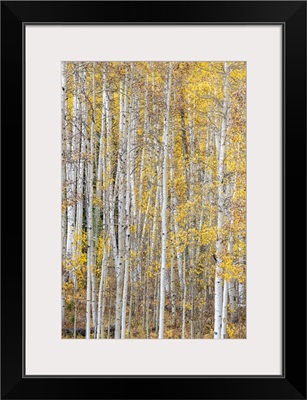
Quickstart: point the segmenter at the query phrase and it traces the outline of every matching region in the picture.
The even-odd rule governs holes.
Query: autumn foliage
[[[241,62],[69,62],[62,65],[62,307],[63,337],[114,338],[116,333],[122,338],[158,338],[161,295],[161,276],[163,272],[165,297],[163,338],[168,339],[213,339],[216,301],[215,293],[217,278],[225,295],[222,305],[226,307],[226,338],[246,338],[246,64]],[[161,273],[162,225],[166,223],[166,268]],[[162,205],[167,203],[166,216],[162,217]],[[163,177],[166,177],[166,190],[163,189]],[[225,141],[221,133],[224,128]]]

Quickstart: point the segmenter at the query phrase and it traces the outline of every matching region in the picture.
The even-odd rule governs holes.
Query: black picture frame
[[[171,2],[39,1],[1,1],[1,74],[2,94],[1,117],[2,216],[1,319],[1,398],[8,399],[171,399],[306,399],[306,229],[306,8],[306,1],[201,1],[193,2],[177,1]],[[284,108],[283,137],[283,320],[283,376],[166,376],[152,377],[140,376],[84,377],[62,376],[51,377],[39,376],[34,377],[24,376],[24,288],[25,254],[25,161],[24,156],[25,142],[24,119],[24,48],[23,35],[25,24],[181,24],[185,25],[202,24],[279,24],[283,26],[284,39],[283,48],[283,104]],[[18,170],[10,168],[14,164]]]

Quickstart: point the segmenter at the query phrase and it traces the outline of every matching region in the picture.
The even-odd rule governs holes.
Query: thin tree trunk
[[[171,270],[171,294],[171,298],[172,318],[172,326],[175,327],[176,321],[176,301],[175,282],[175,276],[174,257],[175,259],[174,251],[174,247],[172,243],[172,251]]]
[[[148,274],[146,274],[146,320],[145,324],[146,326],[146,338],[148,339],[150,338],[149,325],[149,281]]]
[[[237,301],[237,297],[235,281],[233,278],[229,283],[228,292],[229,290],[229,294],[230,314],[230,322],[233,323],[233,324],[238,322],[238,316]]]
[[[221,339],[222,317],[223,290],[222,269],[221,267],[223,251],[223,242],[222,231],[224,224],[224,214],[225,210],[224,197],[224,167],[226,140],[226,134],[227,130],[229,105],[228,82],[228,65],[226,61],[224,64],[224,91],[223,110],[219,150],[218,169],[218,218],[217,225],[218,235],[216,245],[216,257],[215,288],[215,301],[214,324],[214,339]]]
[[[73,124],[71,133],[67,140],[66,154],[67,158],[66,165],[66,178],[67,186],[66,190],[67,196],[67,231],[66,258],[69,270],[69,274],[72,280],[75,281],[75,275],[73,262],[74,252],[75,226],[75,219],[76,187],[76,161],[75,163],[76,149],[77,127],[76,121],[78,117],[78,106],[79,102],[78,89],[78,80],[76,70],[76,66],[74,66],[74,82],[73,109],[72,122]]]
[[[91,218],[91,238],[92,242],[91,259],[91,281],[92,279],[91,285],[92,295],[91,293],[92,309],[92,317],[94,328],[94,339],[96,334],[97,320],[96,309],[97,311],[96,296],[96,276],[95,246],[97,238],[94,234],[93,207],[93,198],[94,180],[94,176],[93,167],[95,156],[94,154],[95,150],[95,125],[96,124],[95,119],[96,100],[95,81],[95,70],[96,64],[94,61],[93,65],[92,78],[93,105],[92,119],[91,130],[91,143],[90,147],[91,151],[91,173],[90,171],[91,179],[91,185],[90,194],[91,198],[90,202],[91,204],[90,208]]]
[[[162,232],[161,245],[162,249],[161,260],[160,293],[159,325],[159,334],[158,338],[163,340],[164,332],[165,292],[165,274],[167,254],[167,208],[168,200],[167,202],[168,192],[167,188],[168,174],[168,156],[169,148],[168,150],[169,140],[169,126],[170,104],[171,87],[172,77],[172,63],[169,63],[168,82],[166,86],[166,109],[164,123],[163,146],[163,170],[162,193]]]
[[[228,283],[225,279],[224,281],[223,296],[222,316],[222,322],[221,339],[226,339],[227,335],[227,314],[228,308],[227,310],[228,300]]]
[[[108,321],[107,337],[108,340],[110,337],[111,320],[112,308],[112,300],[110,295],[109,306]]]
[[[195,196],[195,173],[194,168],[195,146],[195,140],[194,131],[192,123],[191,100],[189,94],[188,99],[188,128],[190,143],[189,172],[188,177],[189,175],[188,195],[190,204],[193,204]],[[195,274],[195,250],[194,237],[188,244],[189,268],[190,294],[191,306],[190,331],[190,336],[192,340],[195,334],[194,319],[194,296]],[[195,217],[194,213],[189,212],[189,228],[195,228]]]
[[[109,267],[105,266],[104,278],[103,289],[102,298],[101,317],[101,339],[104,339],[105,337],[104,323],[105,319],[106,298],[107,285],[108,275],[108,268]]]
[[[86,309],[86,339],[90,339],[91,325],[91,300],[94,300],[90,297],[95,293],[93,290],[91,294],[91,286],[93,282],[92,278],[94,266],[93,258],[94,250],[93,225],[93,171],[94,149],[94,141],[93,134],[94,129],[92,124],[90,135],[89,143],[87,143],[88,151],[90,155],[87,165],[87,228],[88,240],[87,263],[87,293],[86,302],[87,300]],[[93,321],[94,327],[95,325],[95,321]],[[94,304],[92,301],[92,308]],[[95,315],[93,312],[93,318]]]
[[[121,320],[122,327],[121,338],[125,340],[126,324],[126,312],[128,289],[128,277],[129,273],[130,253],[130,217],[131,187],[130,180],[131,172],[130,168],[131,160],[131,136],[133,136],[134,128],[134,114],[133,110],[134,104],[133,94],[131,95],[130,126],[127,135],[127,146],[126,169],[126,203],[125,207],[126,215],[125,225],[126,229],[125,246],[125,261],[124,280],[122,300],[122,322]],[[131,84],[131,91],[133,90],[132,83]],[[133,83],[133,75],[131,78]]]
[[[183,292],[182,311],[182,339],[185,339],[185,330],[186,312],[186,266],[185,257],[184,255],[183,272]]]
[[[67,108],[67,84],[66,79],[67,69],[67,65],[64,61],[62,64],[62,151],[64,156],[66,150],[65,147],[65,142],[68,140],[67,135],[67,125],[66,118],[68,113]],[[67,240],[66,236],[67,232],[67,215],[66,211],[62,210],[61,226],[62,228],[62,269],[66,258],[66,246]],[[62,328],[63,330],[65,319],[65,307],[66,303],[65,298],[64,281],[65,283],[64,277],[62,275],[61,310]],[[66,163],[64,157],[62,160],[62,166],[61,170],[62,174],[62,189],[63,187],[62,196],[62,206],[65,198],[65,194],[67,200],[67,195],[65,191],[66,181]],[[62,270],[63,275],[64,270]]]
[[[131,270],[130,279],[130,290],[129,307],[129,311],[128,328],[128,338],[132,337],[131,336],[132,317],[133,303],[134,288],[133,281],[133,274]]]
[[[103,302],[104,290],[105,274],[107,255],[107,250],[106,241],[104,244],[104,252],[102,260],[101,273],[99,285],[98,301],[97,322],[97,327],[96,338],[98,339],[100,338],[101,330],[103,334],[103,330],[102,311]],[[102,330],[101,328],[102,325]]]
[[[158,275],[156,275],[155,282],[155,294],[156,292],[155,299],[155,321],[154,319],[155,325],[155,332],[158,333],[159,329],[159,288],[160,288],[158,280]]]
[[[125,170],[126,154],[125,143],[127,126],[126,128],[127,105],[127,82],[125,79],[124,90],[124,99],[121,97],[122,87],[121,85],[120,98],[120,108],[121,106],[120,114],[121,118],[120,125],[120,146],[118,158],[118,174],[119,178],[118,199],[118,258],[119,268],[117,280],[116,297],[116,303],[115,308],[116,312],[115,323],[115,339],[120,339],[121,335],[122,304],[124,272],[124,267],[125,259],[124,261],[125,245],[125,208],[124,193],[126,189],[125,184]]]

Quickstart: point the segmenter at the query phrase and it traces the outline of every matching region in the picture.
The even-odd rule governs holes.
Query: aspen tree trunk
[[[134,290],[133,279],[133,273],[131,273],[130,276],[130,289],[129,306],[130,306],[129,309],[128,327],[128,338],[130,338],[131,334],[132,319],[133,301]]]
[[[85,140],[87,133],[87,120],[88,116],[87,111],[87,106],[83,97],[81,108],[82,109],[81,114],[81,129],[79,138],[80,142],[80,152],[78,173],[77,186],[77,204],[76,221],[77,245],[76,244],[77,250],[77,255],[78,259],[81,255],[82,237],[83,212],[84,204],[83,197],[84,193],[83,192],[84,183],[85,155]]]
[[[195,195],[195,173],[194,168],[195,146],[195,142],[194,129],[192,125],[191,98],[190,100],[190,94],[188,97],[188,128],[190,143],[190,154],[189,163],[190,161],[189,170],[189,183],[188,188],[189,200],[190,204],[193,204]],[[189,258],[190,288],[191,308],[190,329],[191,339],[193,339],[195,334],[194,321],[194,301],[195,267],[195,247],[193,239],[192,241],[188,246],[189,251],[188,252]],[[195,225],[195,219],[193,213],[189,212],[189,227],[194,229]]]
[[[105,185],[107,178],[106,164],[105,159],[107,158],[105,153],[106,147],[105,145],[103,148],[103,166],[102,164],[103,172],[103,182],[104,186],[102,191],[103,207],[103,232],[106,244],[104,250],[104,256],[106,253],[106,257],[103,257],[102,264],[102,272],[104,277],[102,293],[101,321],[101,338],[104,339],[105,337],[104,325],[104,321],[106,302],[106,294],[108,274],[108,267],[107,262],[110,257],[109,251],[110,245],[110,239],[109,234],[110,230],[108,225],[109,221],[109,209],[108,194],[108,190]]]
[[[174,213],[176,206],[174,200],[175,194],[174,181],[174,148],[175,144],[174,135],[174,119],[172,125],[172,134],[171,157],[173,161],[172,165],[170,169],[171,189],[171,216],[172,220],[171,224],[172,228],[172,248],[171,271],[171,296],[172,318],[172,326],[175,327],[176,323],[176,301],[175,280],[175,269],[174,264],[175,256],[174,245],[175,247],[174,239],[174,235],[175,231],[174,226],[175,225],[174,221]],[[174,93],[174,102],[176,98]]]
[[[151,205],[152,198],[149,196],[148,197],[147,205],[144,217],[143,222],[137,225],[138,226],[141,233],[139,236],[138,240],[139,244],[138,247],[139,253],[141,253],[142,245],[144,244],[144,240],[146,232],[147,223],[149,211],[149,209]],[[141,254],[139,254],[138,261],[140,265],[142,261],[141,258]]]
[[[99,147],[97,167],[96,194],[96,198],[98,202],[95,212],[96,226],[96,230],[95,234],[98,240],[99,232],[99,225],[101,205],[100,202],[102,199],[102,193],[104,192],[103,198],[103,202],[102,204],[104,212],[103,221],[103,225],[102,230],[106,230],[106,219],[105,210],[106,206],[105,197],[105,187],[103,188],[104,183],[106,183],[102,180],[106,178],[105,163],[105,108],[102,100],[101,117],[101,129],[100,134]],[[105,90],[105,81],[103,77],[102,82],[102,90],[103,94],[102,99],[103,101],[106,88]]]
[[[171,206],[173,216],[173,220],[174,230],[176,241],[176,252],[178,272],[180,288],[183,290],[183,283],[182,260],[182,254],[179,247],[179,231],[178,222],[177,203],[177,199],[174,180],[175,156],[174,150],[175,146],[175,135],[174,122],[173,120],[172,135],[172,144],[171,157],[173,161],[173,164],[170,170],[171,188],[171,192],[172,208]]]
[[[119,272],[119,263],[118,250],[116,238],[115,227],[115,193],[115,189],[114,189],[112,184],[110,184],[107,191],[107,195],[109,204],[109,223],[110,233],[112,248],[114,262],[116,281],[118,280]],[[109,150],[109,145],[108,148]]]
[[[61,302],[61,312],[62,330],[64,326],[65,316],[65,298],[64,293],[62,293]]]
[[[148,339],[150,338],[149,325],[149,281],[148,274],[146,274],[146,320],[145,324],[146,326],[146,338]]]
[[[159,292],[160,294],[159,290],[160,286],[159,287],[158,275],[156,275],[155,280],[155,314],[154,318],[155,328],[155,332],[158,333],[159,331]]]
[[[143,176],[144,172],[145,154],[146,147],[147,143],[147,139],[148,119],[148,75],[146,78],[145,88],[144,111],[144,135],[142,152],[140,169],[139,190],[139,196],[138,200],[140,205],[143,198],[143,182],[144,178]],[[140,225],[142,212],[140,207],[139,209],[138,220],[138,225]]]
[[[174,253],[174,248],[172,243],[172,251],[171,270],[171,298],[172,316],[172,326],[175,327],[176,321],[176,299],[175,284],[175,280],[174,261],[175,256]]]
[[[143,137],[140,169],[139,178],[138,182],[139,190],[137,201],[138,207],[138,211],[137,211],[135,202],[132,202],[133,211],[132,213],[137,230],[135,239],[136,243],[135,246],[135,250],[138,256],[137,263],[138,269],[140,273],[140,267],[142,264],[141,255],[142,257],[142,249],[148,215],[148,211],[151,199],[151,196],[148,196],[148,203],[144,218],[142,231],[140,228],[142,224],[142,217],[143,213],[141,205],[143,204],[144,198],[143,200],[144,178],[145,180],[144,172],[144,168],[146,152],[147,140],[148,118],[148,77],[147,75],[145,84],[144,107],[144,120],[143,131],[144,129]],[[131,181],[131,190],[134,194],[134,178]],[[134,148],[136,145],[136,129],[134,129]],[[134,163],[131,163],[132,176],[134,176]]]
[[[210,175],[210,171],[208,167],[206,167],[204,172],[202,188],[201,189],[201,195],[202,199],[201,206],[201,212],[199,220],[199,224],[198,228],[199,232],[201,232],[203,227],[205,204],[206,201],[210,203],[210,201],[209,194],[206,194],[206,187],[210,187],[211,183]],[[207,158],[209,155],[209,151],[210,135],[209,133],[206,137],[206,148],[205,152],[206,156],[206,164],[207,162]],[[196,260],[198,260],[200,255],[201,249],[201,242],[200,242],[197,249],[196,256]],[[204,278],[205,278],[206,272],[204,268]],[[204,294],[206,294],[206,292],[204,289]]]
[[[103,112],[105,117],[106,125],[106,138],[105,161],[105,176],[104,180],[105,196],[106,196],[104,204],[108,204],[108,210],[106,222],[108,220],[111,242],[113,259],[114,261],[115,272],[116,280],[119,274],[119,267],[118,252],[115,229],[115,185],[113,185],[112,174],[111,155],[114,150],[112,143],[112,132],[111,128],[112,120],[109,98],[107,91],[107,67],[103,74]]]
[[[126,141],[127,121],[126,122],[127,112],[127,80],[125,80],[124,89],[124,100],[121,94],[123,90],[121,84],[120,93],[120,146],[118,158],[118,174],[119,178],[118,189],[118,257],[119,269],[117,278],[116,299],[116,303],[115,308],[116,312],[115,325],[115,339],[120,339],[121,335],[122,304],[124,269],[125,237],[125,198],[126,182],[125,175],[126,151],[125,145]]]
[[[229,283],[228,288],[229,294],[230,314],[230,322],[233,323],[237,323],[238,321],[238,316],[237,301],[237,297],[235,281],[233,278]]]
[[[134,320],[135,326],[138,326],[139,320],[139,296],[137,292],[135,290],[134,295]]]
[[[81,89],[79,73],[76,66],[74,73],[75,97],[74,106],[75,108],[73,121],[74,125],[73,133],[75,142],[76,151],[74,155],[75,160],[79,159],[75,166],[76,192],[75,203],[76,201],[75,212],[75,228],[73,248],[73,254],[74,262],[72,274],[73,274],[74,288],[74,338],[76,338],[77,322],[78,300],[77,298],[78,284],[76,272],[79,266],[79,258],[81,254],[82,232],[83,206],[83,197],[84,165],[83,159],[84,155],[84,140],[82,132],[83,115],[84,111],[84,101],[81,105],[80,99]]]
[[[88,173],[87,192],[88,197],[87,212],[87,224],[88,240],[87,263],[87,278],[86,311],[86,339],[90,339],[91,321],[91,279],[92,257],[92,214],[91,207],[92,203],[91,182],[91,168],[88,164],[88,170],[87,175]]]
[[[154,215],[152,229],[151,237],[150,260],[150,265],[153,265],[155,257],[156,234],[157,228],[157,223],[159,208],[159,195],[160,189],[158,183],[156,189],[156,194],[154,211]],[[155,276],[154,287],[154,295],[153,310],[154,308],[153,315],[153,325],[156,333],[158,330],[158,319],[159,315],[158,310],[158,290],[157,275]],[[158,165],[157,170],[157,183],[160,182],[160,169]]]
[[[176,253],[178,269],[179,281],[181,289],[182,291],[184,286],[183,269],[183,260],[182,253],[179,246],[179,228],[177,220],[178,219],[177,206],[176,194],[174,192],[174,197],[173,201],[174,207],[173,209],[174,213],[174,227],[177,245],[176,243]]]
[[[101,317],[101,339],[104,339],[105,337],[105,333],[104,327],[105,321],[106,303],[107,284],[108,280],[108,268],[106,264],[104,267],[104,278],[103,287],[102,298]],[[108,251],[108,255],[107,260],[109,256],[110,256]]]
[[[221,335],[221,339],[226,339],[227,335],[227,317],[228,293],[228,283],[225,279],[224,281],[223,296],[222,316],[222,322]]]
[[[228,91],[228,65],[226,61],[224,64],[224,94],[220,140],[218,164],[218,218],[217,225],[218,235],[216,245],[216,261],[215,284],[215,301],[214,324],[214,339],[221,339],[222,318],[223,286],[221,263],[222,263],[223,245],[222,231],[224,223],[224,211],[225,206],[224,201],[224,171],[225,149],[226,136],[228,120],[229,102],[230,101]]]
[[[130,147],[130,152],[132,153],[134,149],[136,143],[135,142],[136,138],[135,137],[136,128],[138,124],[139,113],[138,112],[140,105],[140,103],[137,92],[134,96],[133,92],[131,97],[130,114],[130,124],[131,128]],[[130,177],[129,179],[131,187],[130,194],[131,200],[130,198],[133,221],[136,217],[136,213],[137,205],[136,207],[135,186],[135,158],[130,153]],[[131,81],[133,81],[133,73],[134,69],[132,63],[131,71],[132,69],[131,77]],[[131,85],[131,93],[133,90],[132,83]]]
[[[77,124],[75,123],[77,119],[78,115],[78,82],[76,74],[76,64],[74,67],[74,81],[73,110],[72,121],[73,125],[71,133],[70,141],[67,139],[67,160],[66,164],[67,196],[67,231],[66,258],[68,262],[69,270],[69,274],[71,278],[75,284],[75,273],[73,269],[74,245],[73,247],[75,232],[75,205],[76,199],[75,195],[76,187],[76,164],[75,160],[76,152]]]
[[[122,325],[121,338],[125,340],[126,324],[126,312],[128,289],[128,277],[129,273],[130,251],[130,209],[131,193],[130,189],[131,185],[130,180],[131,172],[130,168],[131,160],[131,136],[133,136],[134,128],[134,114],[133,109],[134,105],[133,100],[133,94],[131,95],[130,126],[127,135],[127,145],[126,168],[126,205],[125,203],[126,219],[125,223],[126,227],[125,248],[125,260],[124,281],[122,301]],[[131,92],[133,89],[133,75],[132,75],[131,80]],[[132,74],[134,73],[132,68]]]
[[[110,337],[110,333],[111,321],[112,305],[112,300],[110,295],[109,306],[108,321],[107,337],[108,340]]]
[[[222,338],[227,338],[227,314],[228,310],[227,306],[228,300],[229,295],[230,311],[230,319],[231,323],[237,322],[237,311],[236,296],[236,292],[234,282],[233,278],[230,282],[223,281],[225,286],[224,288],[223,299],[223,304],[222,327]],[[233,256],[233,232],[234,216],[233,211],[229,208],[228,213],[230,231],[230,235],[228,245],[228,252],[231,257]],[[231,183],[229,184],[227,192],[229,200],[235,197],[236,189],[236,173],[235,175],[233,185],[233,189]]]
[[[227,329],[228,307],[228,302],[229,286],[228,281],[224,280],[223,290],[223,294],[222,325],[221,338],[226,340],[227,336]],[[232,232],[231,232],[228,244],[228,252],[229,256],[232,256],[233,252],[233,241]],[[230,231],[231,231],[232,231],[233,223],[233,217],[232,213],[228,208],[227,212],[229,221]],[[230,183],[227,189],[227,197],[229,201],[230,199],[235,192],[235,186],[233,192],[231,195],[232,188]]]
[[[233,323],[237,323],[238,321],[237,297],[236,291],[235,280],[233,279],[228,282],[229,303],[230,307],[230,322]],[[229,252],[232,256],[233,252],[233,238],[232,233],[229,240]],[[232,218],[231,224],[233,224],[233,215]]]
[[[106,112],[104,102],[106,95],[106,81],[105,83],[106,76],[104,70],[102,81],[102,98],[103,100],[101,116],[101,130],[97,171],[96,197],[100,201],[102,195],[103,215],[103,224],[102,231],[104,239],[104,250],[101,268],[101,275],[99,287],[97,323],[97,339],[105,337],[104,328],[104,318],[106,298],[107,269],[106,265],[108,257],[108,250],[107,246],[109,241],[108,236],[109,233],[107,225],[108,221],[108,213],[109,211],[106,185],[107,177],[106,164],[105,127]],[[96,208],[96,219],[98,219],[100,214],[100,208],[99,204]],[[97,238],[98,236],[98,227],[97,230]]]
[[[102,296],[104,277],[104,271],[102,266],[102,269],[99,283],[98,300],[97,320],[97,324],[96,339],[98,339],[100,338],[101,328],[101,321],[102,303]]]
[[[107,249],[106,242],[104,244],[104,252],[102,260],[101,273],[100,281],[99,285],[98,302],[97,323],[97,327],[96,338],[99,339],[101,334],[104,335],[104,309],[105,303],[104,301],[105,297],[105,293],[104,286],[106,278],[105,279],[106,267],[106,261],[108,257],[107,253]]]
[[[67,66],[64,61],[62,64],[62,152],[64,156],[66,149],[64,147],[67,140],[67,125],[66,121],[67,113],[67,91],[66,72]],[[62,266],[66,258],[66,245],[67,221],[67,217],[66,212],[62,211],[61,225],[62,229]],[[64,282],[64,278],[62,275],[61,308],[62,328],[63,330],[65,319],[65,291],[63,286]],[[65,188],[66,182],[66,164],[65,159],[63,156],[62,162],[62,166],[61,170],[62,174],[62,188]],[[62,205],[64,200],[64,189],[62,192]]]
[[[165,275],[167,251],[167,234],[168,230],[167,223],[167,216],[168,192],[167,188],[168,174],[168,167],[169,125],[170,103],[171,88],[172,76],[172,63],[169,64],[168,82],[166,86],[166,110],[164,120],[163,145],[163,170],[162,193],[162,229],[161,248],[162,252],[161,257],[161,266],[160,289],[160,298],[159,321],[159,334],[158,338],[163,340],[164,330],[165,292]]]
[[[216,153],[217,163],[219,159],[220,149],[221,140],[220,133],[217,129],[216,131],[216,134],[214,136],[215,141]],[[216,127],[218,124],[218,118],[216,114],[215,113],[214,121]],[[215,87],[214,94],[215,98],[217,97],[216,90],[216,88]]]
[[[239,304],[240,306],[244,306],[245,304],[245,286],[244,282],[239,282],[238,286]]]
[[[143,275],[143,292],[142,309],[142,326],[144,334],[146,335],[146,294],[147,280],[147,276],[145,271]]]
[[[143,215],[141,204],[143,203],[144,167],[146,149],[147,139],[147,134],[148,124],[147,120],[148,116],[148,78],[147,76],[145,85],[144,106],[144,123],[143,127],[144,131],[144,137],[142,145],[141,162],[140,168],[139,179],[137,184],[139,189],[139,193],[137,199],[135,193],[135,181],[134,177],[135,163],[135,157],[130,157],[131,163],[131,188],[132,216],[136,229],[135,239],[136,243],[133,250],[135,250],[138,255],[138,260],[136,264],[135,273],[137,273],[141,281],[142,273],[141,250],[143,242],[144,229],[142,230],[138,227],[141,227],[142,213]],[[133,132],[132,139],[133,148],[136,147],[137,140],[136,136],[137,136],[136,129],[138,122],[139,117],[140,103],[138,98],[137,103],[137,112],[134,113],[133,122],[134,120],[134,128]],[[147,218],[147,210],[145,216],[145,221]],[[135,95],[139,96],[139,92]],[[139,208],[137,211],[137,204]]]
[[[95,78],[95,70],[96,64],[94,61],[93,65],[92,80],[93,104],[92,120],[91,129],[91,147],[90,145],[91,151],[91,184],[92,186],[90,194],[91,196],[91,214],[93,214],[93,198],[94,180],[93,166],[95,157],[94,153],[95,151],[95,128],[96,124],[95,120],[96,118],[95,114],[96,106],[96,101]],[[91,270],[91,288],[92,292],[91,296],[92,306],[92,317],[94,328],[94,336],[95,338],[97,323],[97,317],[96,312],[97,308],[96,299],[96,278],[95,263],[96,265],[95,258],[95,245],[97,238],[94,233],[93,215],[92,216],[92,225],[91,229],[92,233],[92,242],[91,246],[92,246],[91,256],[92,260],[91,261],[92,265]]]
[[[94,129],[92,124],[88,146],[88,151],[90,155],[87,164],[87,228],[88,240],[87,263],[87,277],[86,316],[86,339],[90,339],[91,321],[91,299],[91,294],[92,276],[94,264],[93,261],[94,246],[93,233],[93,171],[94,149],[94,141],[93,134]],[[95,321],[93,321],[94,325],[95,327]],[[95,316],[94,312],[92,316]],[[92,294],[96,292],[92,292]],[[93,67],[94,70],[94,64]],[[94,71],[93,74],[94,77]]]
[[[185,256],[184,254],[183,272],[183,293],[182,312],[182,339],[185,339],[185,330],[186,312],[186,267]]]
[[[152,265],[154,261],[155,254],[154,250],[155,250],[156,239],[157,221],[159,209],[159,185],[157,185],[155,202],[154,213],[153,223],[152,228],[151,239],[150,258],[150,265]],[[158,180],[160,180],[159,176],[160,174],[160,172],[158,168],[157,171]]]

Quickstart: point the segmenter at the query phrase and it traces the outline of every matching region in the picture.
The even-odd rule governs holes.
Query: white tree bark
[[[78,173],[77,184],[77,201],[76,224],[76,231],[78,240],[76,245],[77,251],[77,257],[80,257],[81,253],[82,237],[83,211],[84,204],[83,199],[84,176],[85,160],[85,140],[87,133],[87,120],[88,116],[86,103],[83,97],[81,108],[81,129],[79,138],[80,142],[80,152]]]
[[[174,247],[172,243],[172,251],[171,270],[171,278],[170,276],[171,283],[170,287],[171,291],[171,302],[172,322],[172,326],[175,327],[176,319],[176,300],[175,281],[175,271],[174,262],[175,256]]]
[[[195,168],[194,164],[195,150],[195,140],[194,129],[192,120],[191,101],[190,94],[188,97],[188,129],[190,145],[189,164],[189,170],[188,174],[189,178],[188,192],[190,204],[193,204],[195,195]],[[194,319],[194,296],[195,274],[195,245],[192,239],[188,246],[189,266],[190,295],[191,305],[190,330],[190,335],[191,339],[194,339],[195,332]],[[195,228],[195,217],[194,213],[189,213],[188,222],[190,228]]]
[[[243,282],[239,282],[238,287],[238,292],[239,302],[238,302],[241,307],[244,306],[245,306],[245,283]]]
[[[235,280],[231,279],[228,283],[229,302],[230,310],[230,322],[232,323],[236,323],[238,322],[238,318],[237,297],[237,293],[236,289]],[[232,256],[233,252],[233,235],[231,234],[229,241],[229,252]],[[233,216],[232,214],[231,221],[231,225],[233,225]]]
[[[62,64],[62,147],[63,145],[62,152],[64,157],[64,146],[67,139],[67,125],[66,121],[67,111],[67,93],[66,72],[67,66],[64,61]],[[62,265],[66,258],[66,247],[67,221],[67,217],[66,212],[62,211],[61,225],[62,229]],[[63,286],[64,282],[63,275],[62,278],[61,306],[62,328],[63,330],[65,319],[65,291]],[[61,170],[62,174],[62,187],[64,188],[66,184],[66,164],[63,158],[62,161],[62,166]],[[64,190],[62,196],[62,204],[64,199]],[[62,268],[62,275],[64,271]]]
[[[227,335],[227,317],[228,293],[228,282],[225,280],[224,279],[223,296],[222,317],[221,339],[226,339]]]
[[[168,81],[166,87],[166,108],[164,120],[163,145],[163,169],[162,192],[162,230],[161,247],[162,247],[161,260],[160,292],[159,326],[159,333],[158,338],[163,340],[164,330],[165,292],[165,273],[167,258],[167,235],[168,231],[167,220],[168,188],[167,190],[168,173],[169,131],[170,100],[171,91],[172,73],[172,63],[169,63]]]
[[[105,199],[104,204],[108,204],[107,212],[106,224],[108,222],[111,241],[113,259],[114,261],[116,279],[119,273],[118,249],[117,245],[115,229],[115,186],[112,180],[112,168],[111,155],[114,150],[112,143],[112,125],[112,120],[109,97],[108,91],[107,82],[108,75],[106,69],[103,73],[103,103],[102,107],[105,118],[106,130],[106,138],[105,161],[104,185],[105,195]]]
[[[98,302],[97,323],[97,327],[96,338],[98,339],[102,336],[103,338],[104,334],[104,309],[105,303],[104,301],[105,297],[105,293],[104,286],[106,278],[105,277],[106,272],[107,250],[107,246],[105,241],[104,246],[104,252],[102,260],[101,273],[100,281],[99,285]]]
[[[92,202],[90,199],[91,194],[88,194],[87,217],[88,237],[88,241],[87,264],[87,277],[86,312],[86,339],[90,339],[91,321],[91,278],[92,258],[92,231],[91,233],[92,227],[92,219],[91,206]],[[90,191],[90,184],[88,181],[88,191]]]
[[[228,67],[228,63],[224,62],[224,86],[223,90],[224,96],[223,104],[221,128],[218,164],[218,214],[217,229],[218,233],[216,245],[216,257],[215,288],[215,299],[214,322],[214,339],[221,339],[222,317],[223,291],[222,269],[221,268],[223,249],[223,242],[222,231],[224,224],[224,214],[225,210],[224,197],[224,166],[226,142],[226,136],[228,125],[229,98]]]
[[[78,68],[74,64],[74,87],[73,104],[72,127],[69,140],[67,140],[67,149],[66,147],[67,155],[66,170],[67,192],[67,232],[66,257],[70,273],[70,277],[75,281],[75,274],[72,263],[74,255],[74,246],[73,246],[75,234],[75,215],[76,209],[75,205],[76,201],[76,160],[77,122],[79,111],[79,103],[78,80],[76,68]]]
[[[92,309],[92,316],[94,328],[94,337],[95,337],[97,325],[97,317],[96,310],[97,312],[96,285],[96,267],[95,252],[97,237],[97,233],[94,229],[95,227],[93,221],[93,215],[92,216],[92,246],[93,246],[92,250],[92,254],[91,280],[92,280],[91,285],[92,295],[91,293]],[[91,204],[92,202],[91,209],[91,213],[93,214],[93,199],[94,181],[94,177],[93,166],[95,158],[95,138],[96,116],[95,112],[96,108],[96,101],[95,78],[95,72],[96,62],[93,63],[92,80],[93,106],[92,116],[91,133],[91,139],[90,137],[91,143],[91,171],[92,189],[90,194],[92,197]]]
[[[99,286],[98,302],[97,323],[97,330],[96,335],[97,339],[104,338],[104,317],[105,307],[107,270],[106,265],[109,254],[108,253],[108,232],[109,232],[107,224],[109,220],[108,217],[108,209],[109,211],[108,203],[106,185],[106,154],[105,131],[106,108],[104,102],[106,94],[106,75],[104,70],[102,81],[102,97],[101,128],[99,148],[99,152],[97,170],[96,195],[100,202],[102,196],[103,216],[103,223],[102,232],[104,240],[104,245],[101,269],[101,274]],[[96,219],[98,219],[100,214],[100,208],[99,204],[96,208]],[[97,238],[98,236],[98,230],[97,232]]]
[[[124,280],[122,300],[122,305],[121,338],[125,340],[126,324],[126,312],[128,289],[128,277],[129,273],[130,253],[130,213],[131,191],[131,183],[130,181],[131,171],[130,167],[131,163],[131,136],[133,136],[134,130],[134,114],[133,109],[134,105],[133,100],[133,93],[131,96],[130,119],[130,126],[127,133],[127,150],[126,163],[126,198],[125,211],[126,215],[125,224],[126,231],[125,242],[125,259]],[[133,77],[132,75],[131,91],[133,91]]]
[[[185,332],[186,314],[186,291],[187,293],[186,286],[186,267],[185,256],[184,254],[183,271],[183,292],[182,311],[182,333],[181,335],[182,339],[185,339]]]
[[[95,294],[95,290],[91,292],[91,287],[93,282],[94,266],[94,249],[93,226],[93,182],[93,171],[94,149],[94,137],[93,139],[94,129],[93,124],[92,124],[89,141],[87,139],[87,146],[89,154],[89,158],[87,164],[87,230],[88,240],[87,263],[87,285],[86,308],[86,339],[90,339],[91,323],[91,301],[93,301],[91,297]],[[95,308],[95,312],[93,312],[94,319],[96,314],[96,305]],[[94,327],[96,322],[93,319]],[[93,302],[92,307],[96,304]],[[93,81],[94,79],[94,71],[93,73]]]
[[[118,174],[119,178],[118,187],[118,256],[119,270],[117,276],[116,301],[115,307],[116,311],[115,324],[115,339],[120,339],[121,335],[122,304],[124,270],[125,238],[125,196],[126,188],[125,171],[126,157],[127,157],[125,145],[126,144],[127,124],[126,117],[127,119],[127,105],[128,101],[127,86],[127,78],[124,84],[124,91],[120,86],[120,118],[121,116],[120,125],[120,138],[118,160]]]
[[[237,297],[235,281],[233,278],[229,283],[228,286],[229,295],[230,315],[230,322],[233,323],[237,323],[238,321],[237,299]]]
[[[129,304],[130,306],[129,311],[128,328],[128,338],[132,337],[131,336],[132,317],[133,305],[134,287],[133,276],[133,272],[131,272],[130,277],[130,295]]]

